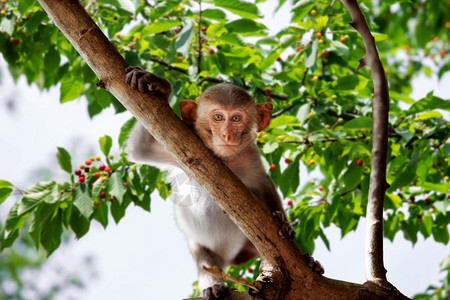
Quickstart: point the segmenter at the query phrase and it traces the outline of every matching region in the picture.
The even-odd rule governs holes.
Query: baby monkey
[[[206,146],[230,168],[250,190],[261,203],[280,223],[280,236],[292,240],[295,236],[295,232],[288,222],[280,198],[274,185],[263,165],[255,140],[256,134],[266,128],[270,123],[273,106],[269,103],[258,104],[246,91],[231,84],[219,84],[207,89],[194,101],[184,100],[179,103],[183,122],[194,130]],[[193,179],[182,171],[180,166],[171,154],[167,152],[141,124],[137,123],[127,141],[126,151],[130,160],[139,163],[163,166],[171,172],[175,214],[177,224],[186,237],[190,251],[196,263],[198,272],[198,284],[203,296],[208,299],[221,299],[229,291],[224,281],[213,276],[203,270],[202,266],[211,267],[215,265],[223,269],[231,265],[241,264],[259,255],[257,250],[241,231],[228,217],[205,190]],[[125,82],[142,93],[152,93],[167,101],[172,90],[169,81],[136,67],[128,67]],[[308,264],[318,272],[324,273],[320,264],[307,256]],[[187,193],[179,192],[180,184],[192,190]]]

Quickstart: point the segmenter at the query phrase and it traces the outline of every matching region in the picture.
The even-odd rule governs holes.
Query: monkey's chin
[[[240,145],[218,145],[214,147],[214,151],[216,155],[222,158],[227,159],[233,158],[239,155],[240,151]]]

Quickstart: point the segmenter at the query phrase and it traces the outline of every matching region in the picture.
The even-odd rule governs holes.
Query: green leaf
[[[268,128],[274,128],[288,126],[299,126],[299,122],[297,118],[298,117],[287,115],[281,115],[272,120],[271,123]]]
[[[13,187],[13,184],[5,180],[0,180],[0,188],[11,187]]]
[[[331,48],[336,51],[336,52],[339,56],[348,57],[350,53],[350,51],[348,47],[344,44],[338,41],[331,40],[330,42],[331,44]]]
[[[297,116],[298,119],[300,123],[301,124],[305,123],[304,122],[308,117],[308,115],[310,111],[311,104],[309,102],[304,104],[300,107],[300,108],[296,116]]]
[[[279,145],[278,142],[270,142],[265,144],[262,150],[264,154],[272,153],[273,152],[277,149],[278,149]]]
[[[141,36],[144,38],[151,35],[169,30],[174,27],[180,26],[184,25],[180,22],[182,21],[175,20],[159,19],[159,21],[147,26],[141,31]]]
[[[218,9],[207,9],[202,12],[202,17],[209,19],[211,19],[221,21],[225,21],[226,19],[226,15],[222,10]]]
[[[445,245],[447,245],[449,241],[449,234],[448,230],[446,226],[444,227],[438,226],[440,227],[433,227],[433,231],[432,229],[434,239],[438,242],[440,242]]]
[[[0,31],[4,31],[10,36],[13,34],[14,30],[14,24],[16,19],[14,14],[9,14],[9,15],[2,18],[1,20],[0,27]]]
[[[69,174],[73,172],[72,171],[71,157],[67,150],[61,147],[57,147],[58,150],[57,157],[58,162],[62,170],[63,170],[69,173]]]
[[[110,152],[110,150],[112,146],[112,138],[107,135],[105,135],[99,139],[99,142],[101,150],[105,155],[106,156],[108,156]]]
[[[84,83],[80,80],[82,79],[77,79],[74,77],[70,75],[66,75],[61,79],[60,94],[60,101],[61,103],[65,103],[71,101],[80,97],[81,93],[84,89]]]
[[[277,51],[273,51],[275,52],[272,52],[268,55],[266,57],[262,63],[261,64],[261,71],[265,71],[266,70],[271,66],[273,65],[273,64],[279,56],[279,54]]]
[[[87,190],[87,189],[86,185],[80,185],[82,184],[78,185],[77,186],[75,190],[74,201],[75,202],[73,202],[75,206],[88,221],[93,212],[93,202]]]
[[[339,78],[337,82],[333,83],[333,87],[339,90],[353,90],[358,86],[360,77],[357,75],[350,75],[343,77]]]
[[[57,214],[56,217],[47,219],[42,226],[41,243],[47,252],[47,256],[50,256],[59,246],[61,242],[62,226],[62,219],[61,214]]]
[[[299,176],[300,173],[299,168],[299,157],[297,157],[294,161],[289,164],[282,174],[283,180],[279,183],[279,187],[281,191],[283,194],[284,198],[288,197],[296,191],[298,186],[299,186],[300,181]]]
[[[110,208],[111,210],[111,214],[116,224],[118,224],[120,220],[124,217],[125,213],[125,207],[122,205],[117,201],[113,201]]]
[[[126,192],[126,188],[120,174],[118,172],[114,172],[110,177],[108,181],[108,191],[110,195],[116,197],[117,201],[121,205],[123,201],[123,197]]]
[[[39,208],[33,215],[33,217],[29,231],[29,234],[33,241],[37,251],[41,243],[42,233],[43,228],[46,222],[55,216],[58,208],[58,204],[56,203],[48,204],[50,203],[43,203]]]
[[[315,39],[311,46],[307,48],[306,53],[306,57],[305,66],[314,70],[316,69],[316,60],[317,56],[318,44],[317,39]]]
[[[130,0],[99,0],[99,2],[104,2],[102,3],[110,4],[116,7],[122,11],[126,12],[131,15],[134,14],[135,10],[134,1]]]
[[[420,183],[420,186],[427,190],[432,190],[445,194],[449,192],[450,188],[450,182],[439,183],[423,182],[424,183]]]
[[[357,165],[355,161],[351,163],[351,164],[348,168],[347,172],[344,175],[343,179],[346,186],[346,190],[351,190],[359,185],[361,181],[361,179],[363,168]]]
[[[80,212],[77,208],[78,207],[74,207],[71,214],[70,219],[70,226],[73,231],[75,234],[77,239],[79,239],[83,236],[88,232],[90,227],[90,223]]]
[[[267,29],[268,28],[264,25],[255,21],[247,19],[239,19],[234,21],[233,21],[226,24],[225,27],[231,32],[239,33],[243,34],[248,33],[253,33],[262,31]]]
[[[105,201],[100,201],[100,205],[99,206],[95,208],[94,217],[94,219],[98,221],[104,228],[106,228],[108,224],[108,206]]]
[[[134,127],[137,122],[137,120],[133,117],[132,117],[121,127],[120,132],[118,139],[119,143],[119,146],[121,149],[125,147],[125,143],[128,138],[130,133]]]
[[[184,57],[187,57],[189,53],[189,48],[191,43],[194,36],[194,32],[193,28],[192,23],[191,21],[188,21],[184,26],[180,33],[179,33],[175,43],[175,47],[177,51],[177,52],[181,53]]]
[[[423,120],[433,118],[442,118],[443,116],[440,112],[436,111],[430,111],[432,112],[427,112],[416,115],[419,120]]]
[[[432,93],[429,93],[426,97],[416,102],[412,105],[411,106],[406,113],[406,115],[409,115],[421,112],[430,111],[436,109],[441,109],[449,111],[450,109],[450,100],[444,100],[438,97],[432,95]]]
[[[257,19],[261,17],[262,17],[256,5],[252,3],[241,0],[232,0],[234,1],[226,0],[214,0],[214,6],[220,7],[225,9],[243,18],[252,19]]]
[[[433,220],[431,216],[429,215],[425,215],[427,216],[423,216],[421,220],[418,220],[419,226],[419,230],[425,238],[428,238],[432,233],[433,224]]]
[[[293,6],[291,10],[294,14],[292,19],[292,23],[302,21],[303,19],[306,15],[314,6],[316,1],[310,0],[300,0]]]
[[[361,117],[350,120],[343,125],[344,130],[345,129],[359,130],[363,129],[372,130],[372,121],[373,123],[372,117]]]
[[[33,210],[40,204],[45,201],[50,203],[54,196],[52,192],[56,184],[55,182],[51,181],[49,182],[37,183],[30,188],[18,202],[19,206],[17,211],[18,215],[23,215]]]
[[[4,202],[9,196],[12,193],[13,189],[9,188],[0,188],[0,204]]]
[[[447,198],[444,198],[444,200],[434,202],[433,205],[435,208],[443,214],[447,214],[447,210],[449,203]]]
[[[387,34],[375,33],[377,32],[372,32],[373,37],[375,38],[375,42],[379,42],[384,40],[388,38],[388,35]]]

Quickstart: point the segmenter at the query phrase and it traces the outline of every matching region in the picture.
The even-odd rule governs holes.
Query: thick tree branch
[[[372,162],[366,219],[365,253],[366,273],[367,280],[375,282],[384,286],[389,286],[386,277],[386,272],[383,261],[383,205],[385,192],[387,188],[386,177],[386,164],[388,148],[388,129],[389,95],[387,82],[382,64],[379,58],[374,39],[356,0],[341,0],[348,10],[352,18],[352,25],[360,34],[363,40],[366,50],[366,56],[360,60],[360,64],[357,69],[367,66],[371,69],[374,86],[373,105],[373,137]]]
[[[128,65],[121,55],[116,51],[77,0],[38,0],[55,24],[68,39],[100,79],[100,85],[112,93],[177,160],[184,169],[195,177],[217,203],[242,230],[260,252],[262,258],[261,271],[262,278],[269,280],[272,284],[265,285],[260,282],[255,283],[263,292],[254,299],[318,299],[360,299],[366,295],[386,299],[400,299],[405,297],[395,290],[382,290],[362,285],[334,280],[318,275],[308,267],[302,255],[295,244],[283,239],[278,235],[279,225],[259,203],[242,182],[219,160],[206,148],[196,135],[191,132],[177,116],[166,102],[153,95],[140,93],[132,89],[124,83],[125,69]]]

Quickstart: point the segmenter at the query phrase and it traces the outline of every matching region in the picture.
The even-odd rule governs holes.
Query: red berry
[[[215,52],[213,48],[210,48],[209,51],[209,52],[212,56]]]
[[[17,46],[20,42],[20,40],[15,38],[13,39],[12,40],[13,45]]]
[[[447,199],[450,199],[450,193],[447,197]]]
[[[202,32],[206,32],[207,30],[207,28],[206,27],[202,27],[201,30]]]
[[[107,173],[109,173],[111,170],[111,168],[109,167],[105,167],[104,171]]]
[[[293,204],[293,199],[292,201],[291,199],[287,201],[287,204],[290,206],[294,205]]]
[[[275,59],[279,62],[282,60],[281,57],[277,57],[279,58]]]
[[[91,183],[90,186],[91,190],[94,186],[94,183]]]
[[[413,204],[415,202],[415,198],[416,197],[412,196],[411,195],[410,200]]]
[[[286,158],[285,161],[286,164],[288,164],[292,161],[288,158]]]
[[[253,273],[253,269],[251,268],[249,268],[248,271],[249,273]]]
[[[361,160],[357,160],[357,162],[356,162],[359,167],[360,165],[360,168],[363,164],[363,161]]]
[[[128,183],[126,182],[124,182],[125,187],[128,187]]]
[[[100,173],[99,174],[98,172],[94,174],[95,179],[96,178],[99,178],[101,176]]]
[[[347,42],[346,41],[346,38],[344,37],[343,37],[339,40],[343,43]]]
[[[99,202],[101,201],[95,201],[94,204],[95,207],[99,207],[101,203]]]
[[[270,166],[270,170],[275,170],[276,169],[276,165],[275,164],[271,164]]]
[[[272,92],[268,87],[265,91],[266,95],[270,96],[272,93]]]
[[[439,53],[441,57],[444,57],[446,53],[445,50],[441,50]]]
[[[322,186],[320,186],[318,187],[319,191],[323,191],[324,189],[324,187]]]
[[[271,97],[269,95],[266,99],[266,102],[270,102],[271,101]]]
[[[91,170],[89,169],[91,168],[87,167],[83,170],[87,173]]]
[[[299,52],[303,49],[301,47],[297,47],[296,51]]]
[[[92,161],[91,163],[91,160],[86,160],[85,163],[87,166],[91,165]]]
[[[420,214],[418,214],[417,217],[418,220],[421,220],[422,219],[422,215]]]
[[[99,168],[100,171],[104,171],[106,167],[104,166],[106,165],[101,165]]]
[[[85,182],[85,176],[80,176],[79,178],[79,182]]]
[[[322,33],[318,32],[317,34],[316,32],[316,38],[320,39],[322,37]]]
[[[105,192],[101,192],[99,196],[100,198],[104,199],[106,197],[106,193]]]
[[[428,196],[425,200],[427,204],[430,204],[431,202],[431,200]]]
[[[82,172],[82,171],[78,169],[77,171],[76,169],[75,173],[74,171],[75,175],[80,176]]]

